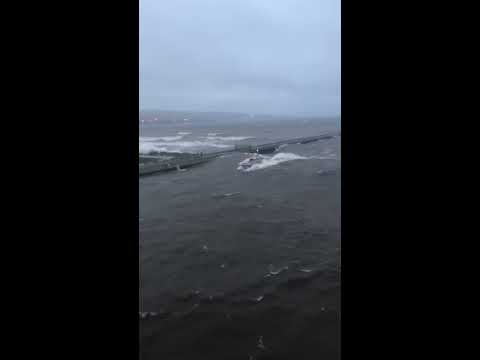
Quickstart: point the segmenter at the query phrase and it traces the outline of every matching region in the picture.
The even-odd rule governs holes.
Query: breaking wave
[[[214,133],[210,133],[206,138],[207,140],[216,141],[240,141],[248,139],[252,139],[254,137],[246,136],[226,136],[224,137],[218,136]]]
[[[144,155],[149,154],[155,152],[180,152],[178,151],[169,151],[169,148],[161,146],[155,143],[149,142],[140,142],[139,145],[139,154],[143,154]]]
[[[173,141],[174,141],[182,139],[185,136],[183,135],[176,135],[178,136],[173,136],[155,137],[141,137],[139,138],[140,142],[159,142],[164,141],[162,142],[168,141],[166,142]]]
[[[141,137],[140,139],[139,146],[139,154],[146,154],[154,152],[176,152],[178,153],[187,152],[206,151],[210,148],[219,149],[230,148],[232,145],[223,144],[215,143],[217,142],[195,140],[191,141],[154,141],[148,140],[143,142]]]
[[[172,136],[150,137],[139,137],[139,154],[148,154],[154,152],[175,152],[179,153],[186,152],[197,152],[229,148],[233,146],[232,142],[253,138],[248,136],[216,136],[220,133],[210,133],[206,136],[191,140],[186,141],[184,138],[192,133],[190,132],[182,131],[177,133],[177,135]]]
[[[191,132],[177,132],[177,135],[172,136],[152,137],[140,137],[140,142],[160,142],[162,141],[167,142],[180,140],[184,138],[186,136],[191,134]]]
[[[158,137],[139,137],[140,144],[141,143],[150,142],[161,141],[162,138]]]
[[[183,138],[183,135],[179,135],[177,136],[167,136],[158,138],[159,140],[166,141],[174,141],[179,140]]]
[[[268,156],[256,154],[253,156],[242,161],[238,165],[237,170],[246,172],[264,169],[273,166],[277,165],[281,163],[296,160],[306,160],[312,157],[306,157],[291,153],[279,153],[272,156]]]

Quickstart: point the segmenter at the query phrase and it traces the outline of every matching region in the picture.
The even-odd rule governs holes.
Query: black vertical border
[[[138,196],[138,147],[139,127],[138,123],[139,99],[139,0],[91,4],[82,11],[77,24],[79,38],[75,45],[80,47],[73,72],[77,71],[76,80],[84,86],[75,93],[78,105],[70,111],[76,113],[77,126],[72,129],[79,147],[77,156],[83,165],[76,171],[74,191],[77,202],[73,204],[76,225],[69,230],[79,236],[78,245],[71,252],[79,266],[78,278],[75,285],[80,296],[75,299],[77,309],[81,309],[77,318],[78,341],[69,348],[94,358],[122,358],[139,359],[138,291],[139,279],[139,267],[138,248],[139,244],[138,221],[139,207]]]
[[[16,41],[22,51],[11,52],[23,62],[18,70],[10,70],[21,88],[22,104],[13,107],[22,115],[14,117],[19,128],[7,136],[13,139],[23,133],[25,145],[14,157],[22,171],[13,171],[19,189],[16,202],[21,211],[14,241],[21,246],[15,257],[15,272],[26,274],[16,281],[23,292],[15,291],[15,312],[26,314],[25,319],[17,319],[20,330],[9,330],[19,341],[18,352],[32,351],[34,356],[43,355],[49,358],[137,359],[139,355],[138,298],[138,188],[139,34],[139,0],[125,2],[67,3],[60,5],[38,4],[37,9],[22,3],[21,16],[27,34]]]
[[[417,46],[424,38],[413,17],[420,15],[420,6],[342,0],[342,124],[342,230],[341,323],[342,359],[368,358],[372,359],[405,358],[422,354],[416,349],[426,340],[421,330],[428,307],[421,303],[426,283],[417,282],[429,257],[419,259],[421,250],[429,236],[419,229],[429,216],[430,211],[420,212],[427,188],[422,183],[425,170],[431,160],[421,154],[429,140],[428,136],[420,138],[418,134],[429,118],[417,107],[429,94],[420,90],[428,68],[422,65],[422,55]],[[430,15],[422,17],[421,22],[425,27]]]

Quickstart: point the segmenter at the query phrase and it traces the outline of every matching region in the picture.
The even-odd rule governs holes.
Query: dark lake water
[[[193,168],[139,178],[140,292],[140,329],[142,358],[189,359],[330,358],[339,358],[340,305],[341,213],[341,160],[340,137],[302,145],[298,144],[284,146],[272,154],[255,157],[251,154],[234,153]],[[140,127],[140,152],[158,151],[216,151],[241,143],[261,144],[283,139],[315,135],[339,130],[339,124],[314,121],[258,121],[254,123],[229,124],[227,120],[221,123],[150,125]]]

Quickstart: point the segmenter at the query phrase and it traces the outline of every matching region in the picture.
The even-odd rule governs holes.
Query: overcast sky
[[[140,108],[145,109],[215,111],[301,115],[335,116],[340,114],[340,0],[140,0]]]

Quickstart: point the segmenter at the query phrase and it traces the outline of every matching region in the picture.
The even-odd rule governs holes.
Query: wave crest
[[[238,165],[237,170],[247,172],[259,170],[263,169],[280,164],[281,163],[296,160],[304,160],[312,158],[302,156],[292,153],[279,153],[272,156],[259,155],[257,154],[242,161]]]

